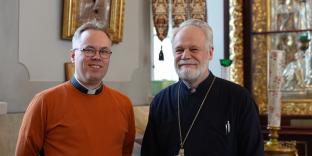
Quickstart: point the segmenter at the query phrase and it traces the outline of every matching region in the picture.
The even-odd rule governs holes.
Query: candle
[[[280,127],[281,113],[281,89],[283,80],[283,76],[282,75],[285,59],[285,52],[281,50],[271,50],[268,54],[268,106],[267,104],[268,112],[268,126],[271,127]]]

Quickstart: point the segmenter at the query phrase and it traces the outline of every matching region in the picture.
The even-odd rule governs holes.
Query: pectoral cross
[[[180,149],[177,156],[186,156],[184,154],[184,150],[185,149],[181,148]]]

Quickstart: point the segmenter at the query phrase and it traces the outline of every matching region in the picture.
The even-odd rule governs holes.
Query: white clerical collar
[[[191,85],[187,82],[183,80],[182,81],[186,86],[191,93],[192,93],[196,92],[196,88],[191,88]]]
[[[77,78],[76,74],[74,74],[74,76],[76,80],[79,84],[80,85],[84,88],[85,88],[85,91],[83,91],[87,94],[94,95],[98,92],[102,90],[101,87],[102,89],[102,84],[100,84],[97,88],[93,88],[93,89],[86,86],[81,83]]]

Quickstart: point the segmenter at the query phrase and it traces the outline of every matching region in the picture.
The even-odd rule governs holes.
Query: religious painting
[[[241,26],[243,22],[243,17],[241,13],[242,3],[235,5],[230,5],[230,28],[231,26],[230,35],[231,39],[230,48],[230,57],[235,61],[231,68],[231,80],[242,85],[246,82],[245,78],[249,78],[250,89],[259,107],[261,114],[267,114],[268,92],[268,71],[269,67],[268,58],[269,53],[276,50],[284,52],[284,64],[281,70],[283,82],[281,88],[282,96],[281,107],[283,115],[312,115],[312,44],[311,40],[312,30],[312,19],[311,12],[312,0],[301,1],[299,0],[254,0],[252,3],[252,23],[250,35],[251,39],[251,50],[248,57],[243,51],[245,47],[242,34],[243,30]],[[246,61],[250,63],[248,67],[250,70],[246,71],[244,67]]]
[[[74,67],[74,63],[70,62],[66,62],[64,65],[65,69],[65,81],[67,81],[71,79],[74,74],[75,70]]]
[[[123,33],[124,9],[124,0],[64,0],[63,17],[63,22],[62,39],[71,39],[76,29],[85,22],[95,20],[103,23],[108,29],[111,34],[113,43],[117,43],[121,42]]]

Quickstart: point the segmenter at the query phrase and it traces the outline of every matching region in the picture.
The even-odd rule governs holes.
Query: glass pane
[[[296,30],[303,30],[311,28],[311,14],[312,12],[310,8],[311,6],[312,1],[310,0],[272,0],[271,3],[271,19],[272,23],[271,26],[271,30],[275,31]]]

